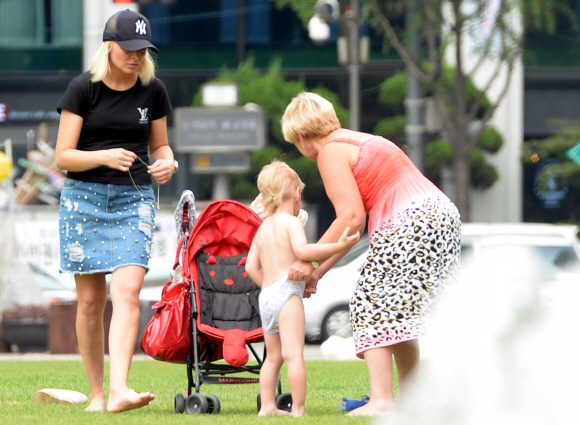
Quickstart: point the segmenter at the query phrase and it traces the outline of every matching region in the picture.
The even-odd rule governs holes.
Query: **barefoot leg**
[[[371,393],[369,402],[363,406],[351,411],[348,416],[374,416],[388,413],[394,409],[393,392],[393,386],[392,353],[390,347],[381,347],[368,350],[364,352],[365,361],[367,365],[370,381],[370,385]]]
[[[90,391],[89,398],[90,402],[85,411],[90,412],[102,412],[105,408],[105,393],[103,387],[104,365],[104,334],[103,319],[106,302],[106,285],[104,275],[100,274],[75,276],[78,302],[76,320],[76,333],[80,352],[87,377]]]
[[[276,407],[276,388],[279,372],[282,365],[281,347],[279,334],[272,334],[264,333],[264,339],[267,351],[267,355],[261,367],[260,374],[260,388],[261,406],[259,416],[278,415],[289,414],[287,412],[280,410]]]
[[[107,412],[121,412],[138,408],[145,406],[154,399],[154,395],[148,392],[138,393],[128,387],[128,376],[138,332],[139,320],[139,294],[145,274],[145,269],[139,266],[126,266],[118,269],[113,272],[110,291],[113,305],[113,312],[111,320],[109,336],[110,374],[110,391]]]
[[[116,394],[114,398],[110,396],[107,407],[107,411],[113,413],[118,413],[143,407],[147,405],[155,398],[154,395],[148,392],[144,393],[138,393],[133,390],[128,390],[122,394]]]

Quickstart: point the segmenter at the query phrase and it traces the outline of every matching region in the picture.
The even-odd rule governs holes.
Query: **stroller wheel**
[[[213,394],[206,394],[205,396],[208,406],[208,408],[207,413],[212,414],[216,414],[220,412],[221,408],[221,404],[218,398],[218,397]]]
[[[260,392],[257,396],[257,409],[259,413],[261,409],[261,395]]]
[[[185,410],[185,396],[182,394],[176,394],[174,401],[174,413],[183,413]]]
[[[291,393],[287,392],[288,393],[283,393],[277,396],[276,399],[276,405],[278,409],[290,412],[292,411],[292,397]]]
[[[198,393],[193,393],[188,396],[185,402],[185,409],[188,414],[205,414],[208,410],[208,403],[205,397]]]

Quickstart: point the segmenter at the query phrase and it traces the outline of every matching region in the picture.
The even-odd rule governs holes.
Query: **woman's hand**
[[[312,273],[306,282],[304,293],[304,298],[310,298],[311,296],[312,295],[316,293],[317,289],[317,285],[320,278],[316,273]]]
[[[291,266],[288,272],[288,278],[291,280],[300,281],[304,281],[308,279],[313,272],[314,268],[310,262],[306,262],[298,260]]]
[[[149,172],[158,184],[164,184],[168,182],[176,171],[175,168],[175,160],[171,157],[159,159],[154,162],[149,168]]]
[[[133,164],[137,157],[135,153],[122,148],[116,148],[103,151],[103,164],[111,168],[119,170],[123,172],[128,172]]]

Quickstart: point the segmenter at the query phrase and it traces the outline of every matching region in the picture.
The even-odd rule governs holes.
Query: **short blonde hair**
[[[91,80],[93,82],[102,81],[110,72],[109,54],[112,48],[113,41],[104,41],[91,60],[90,71],[92,75]],[[146,50],[145,58],[139,70],[139,78],[144,86],[148,85],[155,76],[155,64],[148,50]]]
[[[302,92],[293,98],[287,107],[281,120],[282,130],[285,140],[293,144],[299,143],[299,136],[307,138],[316,137],[322,137],[327,135],[341,127],[340,123],[333,106],[331,102],[319,95],[311,92]]]
[[[292,196],[298,186],[302,191],[305,186],[296,172],[289,166],[285,163],[274,159],[271,163],[263,167],[258,177],[257,182],[258,188],[262,196],[262,200],[264,208],[268,215],[272,215],[285,200]]]

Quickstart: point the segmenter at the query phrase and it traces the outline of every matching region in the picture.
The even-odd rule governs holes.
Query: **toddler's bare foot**
[[[293,405],[291,415],[294,417],[300,417],[307,416],[307,414],[304,407],[299,408],[295,408]]]
[[[113,413],[118,413],[143,407],[149,404],[155,397],[154,395],[148,392],[142,393],[138,393],[133,390],[127,390],[126,392],[109,396],[107,411]]]
[[[281,415],[290,415],[290,412],[289,412],[275,408],[266,408],[262,407],[258,415],[259,416]]]
[[[372,398],[369,402],[362,406],[349,412],[347,416],[372,416],[385,415],[391,413],[393,413],[395,408],[393,403],[385,401],[373,401]]]

